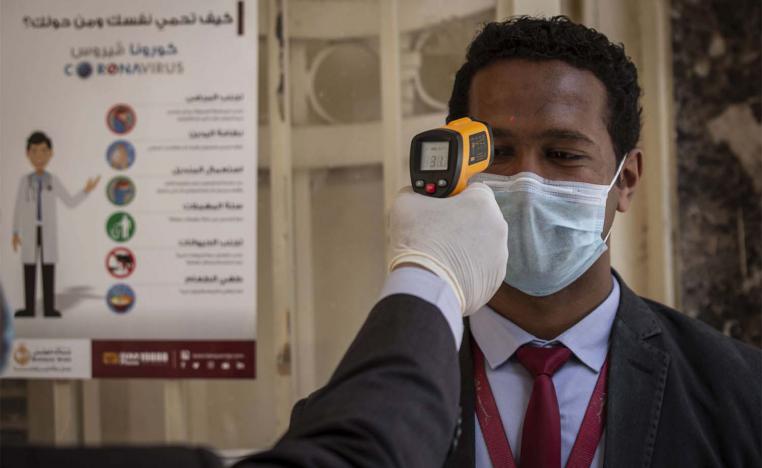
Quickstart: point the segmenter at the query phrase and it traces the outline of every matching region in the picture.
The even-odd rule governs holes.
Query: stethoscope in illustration
[[[34,174],[29,174],[27,177],[26,201],[36,200],[37,187],[36,178]],[[43,174],[43,185],[47,191],[52,191],[52,187],[50,175],[46,173],[47,174]]]

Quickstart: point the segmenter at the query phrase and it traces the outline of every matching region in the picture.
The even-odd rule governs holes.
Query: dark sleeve
[[[409,468],[442,466],[452,442],[456,426],[460,388],[458,355],[449,325],[439,310],[429,303],[413,296],[399,294],[387,297],[376,305],[327,384],[297,405],[288,431],[272,449],[243,460],[237,468],[270,466],[287,467],[400,467]]]
[[[213,452],[200,447],[159,446],[155,447],[68,447],[18,446],[3,446],[0,450],[0,465],[4,468],[70,468],[93,467],[124,468],[163,468],[172,467],[195,468],[222,468],[223,464]]]

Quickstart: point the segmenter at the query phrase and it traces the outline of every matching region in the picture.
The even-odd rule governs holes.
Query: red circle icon
[[[121,279],[130,276],[135,269],[136,263],[134,254],[128,249],[124,247],[116,247],[109,252],[106,257],[105,264],[107,270],[113,277]]]
[[[128,104],[117,104],[112,107],[109,110],[106,117],[106,122],[109,129],[116,134],[125,134],[129,132],[134,128],[137,119],[135,111]]]

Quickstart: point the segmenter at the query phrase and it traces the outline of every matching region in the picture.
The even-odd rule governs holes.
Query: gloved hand
[[[492,190],[482,183],[471,183],[461,194],[448,198],[435,198],[414,193],[411,187],[403,188],[397,196],[390,211],[389,226],[391,241],[391,260],[389,266],[389,271],[402,264],[413,264],[430,270],[451,285],[459,301],[464,315],[469,315],[475,312],[490,300],[504,280],[508,257],[507,241],[508,227],[495,200]]]

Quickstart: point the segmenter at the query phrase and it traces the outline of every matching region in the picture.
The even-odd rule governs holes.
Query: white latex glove
[[[398,194],[391,209],[389,219],[389,229],[391,241],[391,257],[389,271],[402,264],[414,264],[430,270],[451,285],[459,301],[464,315],[469,315],[475,312],[490,300],[504,280],[508,257],[507,239],[508,227],[497,204],[492,190],[482,183],[471,183],[461,194],[448,198],[434,198],[415,193],[411,187],[405,187]]]

